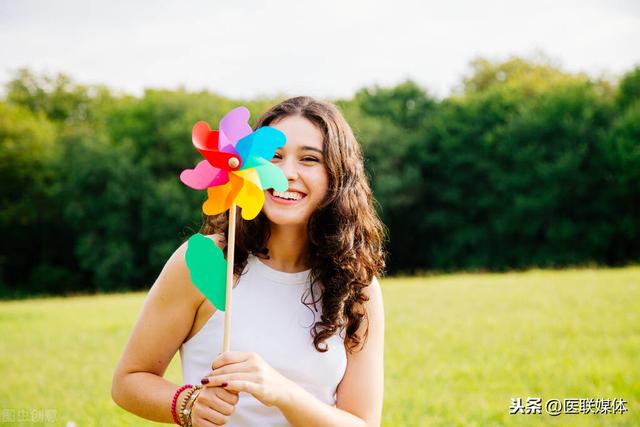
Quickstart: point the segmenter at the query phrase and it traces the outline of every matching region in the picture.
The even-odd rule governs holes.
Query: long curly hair
[[[299,115],[309,120],[322,132],[325,163],[329,179],[327,194],[311,216],[308,223],[310,278],[312,285],[301,301],[309,307],[321,301],[322,314],[311,330],[314,345],[318,352],[326,352],[329,346],[325,341],[337,332],[341,334],[348,350],[353,352],[364,344],[368,335],[368,318],[364,303],[369,300],[363,291],[376,277],[383,275],[385,264],[384,240],[385,229],[374,208],[372,194],[364,168],[362,151],[350,127],[335,105],[305,96],[290,98],[274,106],[260,117],[254,128],[271,125],[288,116]],[[264,213],[260,213],[254,220],[246,221],[237,215],[234,273],[238,276],[244,271],[249,254],[268,259],[267,242],[270,236],[269,223]],[[228,212],[205,217],[200,233],[205,234],[223,234],[227,239],[228,221]],[[366,322],[363,336],[359,336],[357,332],[363,322]],[[320,288],[318,298],[314,297],[316,285]],[[310,293],[312,301],[305,301]]]

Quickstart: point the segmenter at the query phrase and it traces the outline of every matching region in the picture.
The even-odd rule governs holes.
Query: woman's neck
[[[270,223],[270,237],[267,244],[269,259],[262,261],[272,268],[279,271],[292,273],[304,271],[308,269],[308,238],[306,226],[282,226]]]

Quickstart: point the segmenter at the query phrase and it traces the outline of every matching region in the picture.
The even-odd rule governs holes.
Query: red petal
[[[240,167],[232,169],[229,165],[229,159],[233,157],[239,157],[231,153],[216,151],[207,151],[198,149],[200,152],[209,162],[214,167],[228,171],[236,170]]]
[[[208,124],[203,121],[198,121],[194,126],[192,130],[192,140],[194,145],[199,151],[203,150],[210,151],[218,151],[218,146],[219,132],[216,130],[211,130]]]

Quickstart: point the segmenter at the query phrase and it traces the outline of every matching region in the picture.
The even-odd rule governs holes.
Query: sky
[[[469,64],[476,57],[503,60],[515,55],[531,57],[542,52],[568,72],[586,72],[595,77],[614,78],[640,64],[640,0],[475,0],[420,1],[408,0],[367,1],[356,0],[194,1],[0,0],[0,84],[7,83],[19,68],[26,67],[37,73],[65,73],[81,84],[104,84],[116,90],[140,95],[147,88],[209,90],[234,98],[282,95],[309,95],[329,99],[350,97],[359,89],[376,85],[390,86],[411,78],[436,97],[446,97],[470,71]]]

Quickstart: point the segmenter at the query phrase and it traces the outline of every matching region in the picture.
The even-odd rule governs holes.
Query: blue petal
[[[282,147],[286,142],[286,138],[285,134],[278,130],[269,126],[265,126],[258,129],[240,140],[235,147],[242,160],[242,165],[241,169],[244,169],[257,166],[256,157],[270,161],[273,157],[277,148]]]

